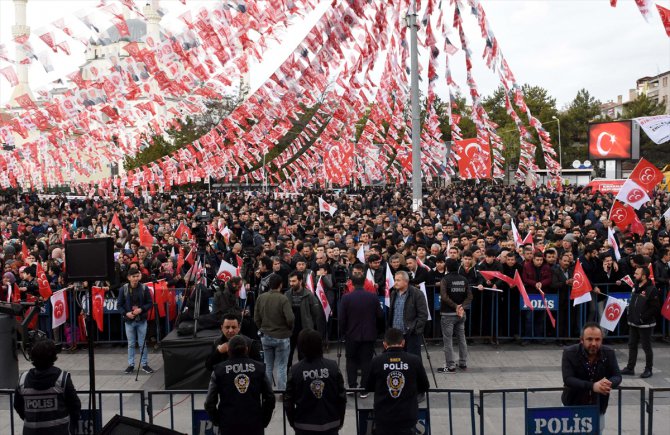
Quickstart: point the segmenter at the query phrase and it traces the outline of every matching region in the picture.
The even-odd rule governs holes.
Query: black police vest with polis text
[[[303,360],[292,366],[287,385],[287,392],[291,397],[290,401],[296,408],[292,416],[295,429],[310,431],[326,431],[338,428],[341,422],[342,405],[346,406],[346,399],[344,395],[344,382],[335,361],[321,358],[311,361]]]
[[[381,355],[374,358],[371,365],[368,386],[373,387],[375,394],[374,398],[375,426],[380,427],[390,427],[409,428],[415,426],[418,416],[418,406],[417,397],[419,392],[426,392],[429,386],[427,377],[420,358],[415,355],[405,352],[399,348],[390,348]]]
[[[225,361],[215,366],[214,371],[216,375],[217,389],[220,395],[220,401],[218,407],[221,428],[241,422],[245,422],[261,424],[263,417],[260,398],[263,391],[263,384],[265,380],[265,368],[263,364],[249,358],[238,358]]]
[[[19,393],[23,396],[25,417],[24,426],[24,435],[42,434],[46,433],[53,434],[69,434],[69,426],[70,422],[69,413],[65,401],[64,395],[68,374],[65,370],[56,378],[54,385],[46,389],[36,389],[26,387],[26,381],[30,372],[23,372],[20,378],[19,385]]]

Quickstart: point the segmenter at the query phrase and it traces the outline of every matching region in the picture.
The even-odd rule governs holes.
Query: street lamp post
[[[420,118],[418,64],[417,19],[416,2],[413,1],[406,17],[406,23],[410,30],[410,62],[411,66],[410,75],[411,114],[412,128],[412,193],[413,203],[412,207],[414,212],[421,212],[422,200],[421,145],[420,142]]]
[[[559,172],[559,176],[562,175],[562,153],[561,138],[561,134],[560,119],[556,116],[552,116],[552,119],[556,120],[558,125],[558,134],[559,154],[559,165],[560,167]]]

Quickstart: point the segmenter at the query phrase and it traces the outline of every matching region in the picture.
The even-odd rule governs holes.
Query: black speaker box
[[[106,238],[66,240],[65,245],[66,273],[68,282],[77,281],[112,280],[114,268],[113,245],[112,238],[104,237]]]
[[[141,421],[124,416],[116,415],[106,424],[100,433],[100,435],[186,435],[183,433]]]

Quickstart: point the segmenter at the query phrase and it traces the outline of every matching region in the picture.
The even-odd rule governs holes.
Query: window
[[[663,87],[667,87],[668,85],[668,77],[664,77],[663,80],[662,85]]]

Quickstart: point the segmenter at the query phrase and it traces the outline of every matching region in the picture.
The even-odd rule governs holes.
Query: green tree
[[[585,89],[581,89],[561,117],[561,123],[563,143],[569,146],[576,144],[587,144],[588,140],[588,124],[600,116],[600,110],[601,102],[594,97]]]
[[[155,133],[145,141],[146,146],[133,156],[127,156],[124,160],[124,169],[129,170],[134,169],[150,163],[178,150],[182,147],[192,143],[214,128],[224,117],[229,115],[241,102],[241,96],[209,101],[205,104],[207,108],[205,112],[194,117],[187,117],[179,121],[180,128],[169,128],[162,134]]]

